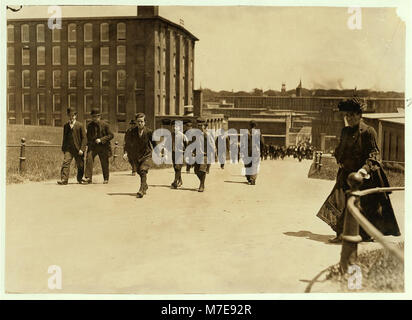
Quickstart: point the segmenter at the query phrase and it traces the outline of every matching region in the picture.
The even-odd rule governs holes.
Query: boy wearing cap
[[[124,139],[124,154],[126,154],[130,151],[131,143],[131,132],[136,126],[136,122],[133,118],[129,123],[129,125],[130,125],[125,134]],[[136,168],[135,163],[128,159],[129,162],[132,168],[132,176],[135,176],[136,174]]]
[[[194,171],[199,179],[200,183],[199,187],[198,192],[203,192],[205,187],[205,181],[208,168],[211,164],[208,164],[207,149],[214,146],[214,140],[208,132],[207,129],[208,125],[205,119],[199,118],[197,121],[198,127],[202,132],[201,139],[203,139],[202,146],[201,154],[198,156],[196,153],[196,161],[194,165]],[[203,159],[202,164],[197,162]]]
[[[64,158],[61,170],[61,180],[57,182],[60,185],[67,185],[70,172],[70,165],[74,157],[76,163],[77,169],[77,180],[81,185],[84,171],[84,153],[86,148],[87,140],[85,129],[82,123],[77,120],[77,113],[73,108],[68,108],[67,113],[69,120],[64,126],[63,134],[62,149],[64,154]]]
[[[87,127],[87,143],[88,149],[87,153],[86,170],[85,175],[87,183],[92,183],[93,167],[94,159],[98,154],[102,169],[104,181],[103,184],[107,184],[109,179],[109,158],[111,155],[111,149],[110,140],[112,140],[114,136],[110,129],[108,124],[100,118],[100,109],[94,108],[91,112],[92,120]]]
[[[258,150],[260,154],[254,155],[252,149],[258,147],[254,145],[257,141],[254,140],[253,132],[257,127],[257,123],[253,120],[249,122],[248,141],[248,156],[251,157],[250,162],[244,165],[246,174],[245,175],[247,179],[249,185],[255,185],[256,183],[259,165],[260,163],[260,158],[263,153],[264,146],[264,142],[263,137],[260,132],[259,137],[259,143],[260,145]]]
[[[172,155],[173,167],[175,172],[175,176],[174,180],[171,185],[171,189],[176,189],[182,185],[182,181],[181,172],[183,166],[184,150],[188,143],[187,137],[183,134],[183,124],[182,120],[170,120],[170,128],[172,140]]]
[[[131,130],[130,135],[130,149],[124,153],[124,159],[129,159],[133,162],[140,177],[141,182],[139,190],[137,193],[137,198],[142,198],[146,193],[148,188],[147,181],[147,175],[151,165],[151,161],[152,151],[155,146],[156,148],[156,142],[152,140],[153,131],[145,126],[145,114],[139,112],[136,116],[136,122],[137,126]]]

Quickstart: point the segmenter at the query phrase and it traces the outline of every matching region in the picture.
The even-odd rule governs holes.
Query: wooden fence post
[[[19,173],[21,174],[25,172],[25,159],[26,161],[25,152],[25,144],[26,140],[23,136],[23,138],[21,138],[20,157],[19,155]]]

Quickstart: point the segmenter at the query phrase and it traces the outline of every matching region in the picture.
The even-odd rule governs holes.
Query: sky
[[[183,18],[184,26],[199,39],[195,46],[195,87],[209,88],[215,90],[251,91],[255,88],[266,90],[280,90],[282,83],[286,84],[286,90],[295,89],[301,78],[303,87],[310,89],[318,88],[333,89],[363,89],[405,92],[405,24],[397,15],[396,8],[361,8],[361,30],[348,28],[348,20],[354,15],[345,7],[308,7],[244,6],[160,6],[159,14],[165,18],[177,23]],[[62,6],[62,17],[99,16],[131,16],[137,14],[136,6]],[[7,18],[28,18],[49,17],[48,6],[24,6],[22,10],[16,13],[7,12]]]

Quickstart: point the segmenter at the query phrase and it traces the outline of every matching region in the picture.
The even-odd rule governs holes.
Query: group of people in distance
[[[68,183],[71,161],[75,159],[77,170],[77,183],[82,184],[92,184],[92,179],[94,158],[98,155],[102,166],[104,185],[109,182],[109,159],[112,154],[110,142],[114,136],[109,127],[108,123],[102,120],[99,109],[92,109],[91,114],[92,120],[87,126],[87,133],[82,123],[77,120],[77,111],[68,107],[67,114],[70,120],[64,125],[62,149],[64,156],[61,172],[61,178],[57,183],[61,185],[67,185]],[[185,164],[189,172],[192,165],[199,180],[199,192],[204,192],[206,176],[210,169],[210,162],[206,146],[215,146],[220,137],[215,138],[208,130],[208,124],[206,120],[200,117],[196,121],[197,126],[201,133],[202,148],[194,148],[192,153],[196,160],[193,164],[187,163],[183,158],[184,150],[195,140],[195,136],[189,140],[186,134],[192,127],[192,123],[186,119],[184,123],[180,120],[166,119],[162,120],[162,125],[170,130],[172,141],[171,155],[175,176],[170,188],[176,189],[183,185],[181,171]],[[149,170],[153,164],[152,152],[158,143],[153,137],[153,131],[145,125],[145,114],[137,113],[134,119],[130,121],[130,126],[125,134],[123,159],[130,163],[132,170],[132,176],[138,174],[140,178],[140,187],[137,193],[137,198],[142,198],[148,190],[147,177]],[[244,164],[248,183],[252,185],[256,183],[258,162],[260,155],[260,150],[256,159]],[[252,136],[249,131],[248,142],[248,154],[252,155]],[[223,170],[225,158],[219,155],[219,161]],[[256,127],[256,123],[251,120],[250,125],[251,130]],[[86,168],[84,171],[84,155],[86,151]],[[186,131],[184,131],[182,124],[186,124]],[[180,139],[182,144],[176,143]]]
[[[283,160],[285,156],[289,157],[292,156],[300,161],[303,159],[307,159],[312,160],[313,158],[314,147],[309,144],[305,142],[306,143],[301,143],[297,145],[292,145],[287,147],[285,146],[280,146],[271,144],[265,145],[262,151],[261,156],[261,160],[267,160],[269,156],[269,160],[276,160],[280,158]]]

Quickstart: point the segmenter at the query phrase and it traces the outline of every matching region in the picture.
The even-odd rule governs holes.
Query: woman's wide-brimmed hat
[[[339,111],[344,112],[352,112],[359,113],[363,110],[365,106],[364,102],[360,99],[356,97],[350,99],[339,102],[338,107]]]

